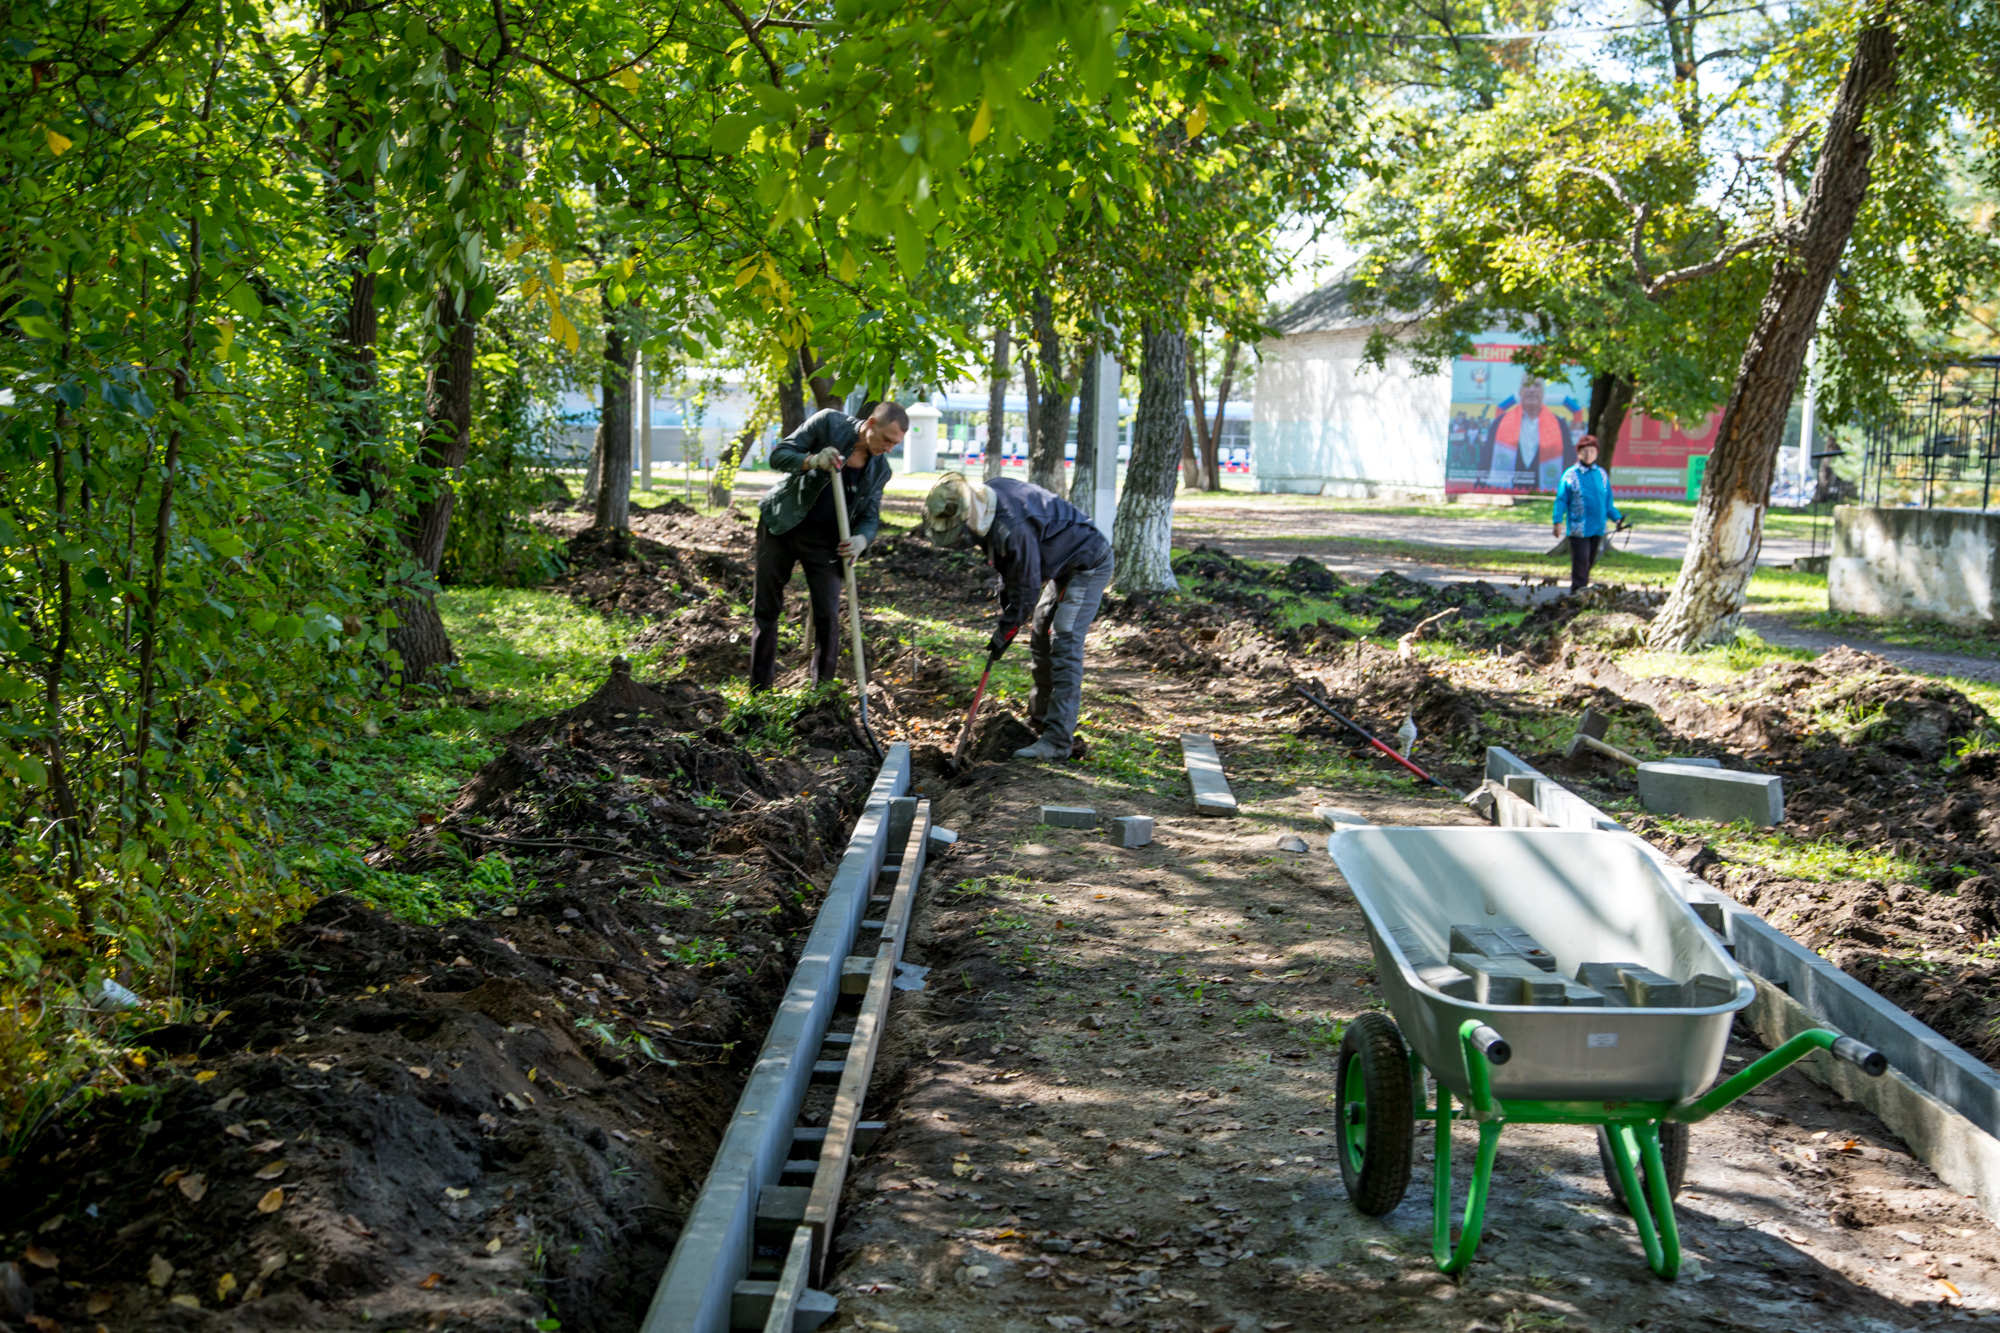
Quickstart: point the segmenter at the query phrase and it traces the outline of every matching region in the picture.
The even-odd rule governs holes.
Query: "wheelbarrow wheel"
[[[1662,1161],[1666,1171],[1669,1199],[1677,1198],[1684,1184],[1689,1153],[1690,1127],[1684,1123],[1668,1121],[1659,1125],[1659,1137]],[[1597,1129],[1597,1143],[1601,1169],[1615,1204],[1629,1213],[1630,1209],[1612,1156],[1608,1131],[1600,1125]],[[1637,1165],[1641,1187],[1651,1193],[1645,1164],[1642,1159]]]
[[[1368,1013],[1349,1024],[1341,1041],[1335,1099],[1341,1115],[1339,1148],[1342,1177],[1351,1200],[1361,1213],[1373,1216],[1389,1213],[1403,1200],[1411,1179],[1416,1131],[1413,1081],[1409,1056],[1396,1024],[1386,1014]]]

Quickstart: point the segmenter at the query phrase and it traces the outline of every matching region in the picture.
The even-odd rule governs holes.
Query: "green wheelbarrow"
[[[1338,1063],[1339,1158],[1348,1194],[1359,1211],[1376,1216],[1398,1207],[1409,1188],[1419,1119],[1435,1126],[1433,1251],[1441,1272],[1458,1273],[1472,1261],[1479,1243],[1501,1131],[1507,1123],[1595,1125],[1601,1163],[1611,1194],[1632,1216],[1653,1272],[1671,1280],[1682,1261],[1672,1203],[1685,1175],[1690,1127],[1733,1102],[1807,1055],[1822,1050],[1875,1076],[1886,1071],[1885,1058],[1858,1042],[1824,1029],[1802,1033],[1719,1084],[1715,1083],[1735,1014],[1755,997],[1752,984],[1629,834],[1538,829],[1377,827],[1334,834],[1328,847],[1368,921],[1380,986],[1390,1012],[1364,1014],[1345,1031]],[[1476,1123],[1479,1141],[1457,1241],[1452,1241],[1452,1123]]]

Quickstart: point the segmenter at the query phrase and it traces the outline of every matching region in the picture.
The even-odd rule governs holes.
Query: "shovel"
[[[860,722],[864,734],[878,759],[883,758],[883,750],[870,729],[868,718],[867,682],[860,614],[853,558],[843,561],[850,620]],[[837,473],[830,478],[829,484],[833,490],[839,536],[843,543],[849,540],[851,535],[842,479]]]
[[[977,686],[960,735],[950,760],[949,767],[954,773],[960,770],[974,733],[977,713],[993,666],[997,659],[989,656]]]

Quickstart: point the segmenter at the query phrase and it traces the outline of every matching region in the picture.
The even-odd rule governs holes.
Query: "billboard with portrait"
[[[1512,361],[1525,344],[1517,342],[1482,342],[1453,364],[1449,433],[1446,460],[1446,492],[1454,493],[1528,494],[1553,491],[1564,469],[1575,461],[1574,441],[1583,433],[1589,398],[1589,377],[1581,367],[1566,367],[1564,378],[1543,380]]]

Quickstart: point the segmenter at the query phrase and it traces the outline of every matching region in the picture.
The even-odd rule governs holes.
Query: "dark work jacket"
[[[831,499],[827,492],[828,472],[801,470],[807,457],[829,447],[837,449],[845,461],[857,446],[860,421],[838,409],[825,409],[808,418],[793,434],[779,441],[773,448],[769,460],[773,469],[787,475],[759,502],[765,528],[775,536],[790,532],[811,517],[819,517],[827,529],[832,530]],[[887,455],[871,456],[858,474],[844,464],[840,474],[847,488],[850,532],[873,542],[880,527],[880,500],[892,470]]]
[[[1045,489],[1020,480],[1001,478],[987,483],[995,497],[995,512],[987,533],[976,540],[1004,581],[1000,628],[1004,630],[1022,625],[1030,616],[1046,581],[1065,579],[1107,557],[1111,546],[1083,512]]]

